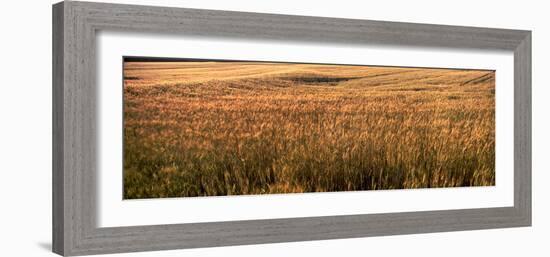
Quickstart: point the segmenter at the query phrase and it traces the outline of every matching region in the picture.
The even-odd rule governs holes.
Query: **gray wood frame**
[[[250,244],[359,237],[527,226],[531,226],[531,32],[528,31],[342,19],[204,10],[65,1],[53,6],[53,251],[62,255],[77,255]],[[514,206],[510,207],[398,213],[297,218],[146,226],[100,228],[96,227],[96,145],[95,34],[99,30],[167,33],[204,36],[250,38],[254,39],[357,44],[375,44],[495,50],[514,51]]]

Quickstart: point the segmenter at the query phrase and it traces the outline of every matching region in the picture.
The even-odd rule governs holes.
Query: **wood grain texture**
[[[531,224],[532,211],[531,202],[531,142],[531,127],[532,121],[531,112],[531,55],[531,33],[529,32],[521,43],[517,47],[514,52],[514,204],[521,217],[525,219],[525,224]]]
[[[418,233],[528,226],[531,221],[531,33],[527,31],[433,25],[250,13],[108,4],[66,1],[53,6],[53,221],[53,251],[62,255],[78,255],[266,243]],[[339,216],[183,224],[105,228],[96,227],[96,103],[95,38],[97,30],[162,33],[201,36],[284,41],[370,45],[402,45],[420,47],[461,48],[514,51],[515,69],[515,160],[514,207]]]
[[[64,193],[63,154],[64,150],[63,145],[64,137],[63,114],[63,87],[64,69],[63,65],[64,55],[64,8],[63,4],[60,3],[53,6],[53,10],[52,15],[53,19],[52,28],[52,50],[53,54],[52,61],[53,72],[52,77],[52,143],[53,151],[52,162],[52,183],[53,181],[52,189],[52,236],[53,240],[52,248],[54,252],[63,254],[64,238],[64,200],[63,202]]]

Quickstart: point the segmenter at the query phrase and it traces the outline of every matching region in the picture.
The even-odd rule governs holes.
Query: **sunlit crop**
[[[242,62],[126,62],[124,66],[124,193],[125,199],[146,198],[338,191],[477,186],[495,185],[495,75],[494,71],[298,64]]]

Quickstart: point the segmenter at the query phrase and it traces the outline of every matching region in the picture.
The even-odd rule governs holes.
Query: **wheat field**
[[[280,63],[195,61],[167,62],[127,62],[124,66],[124,199],[314,192],[481,186],[495,186],[495,72],[481,70],[435,69]]]

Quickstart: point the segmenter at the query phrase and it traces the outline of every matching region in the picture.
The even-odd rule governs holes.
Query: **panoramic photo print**
[[[300,193],[455,187],[495,186],[495,70],[479,70],[267,62],[246,61],[123,57],[123,175],[124,199]]]

